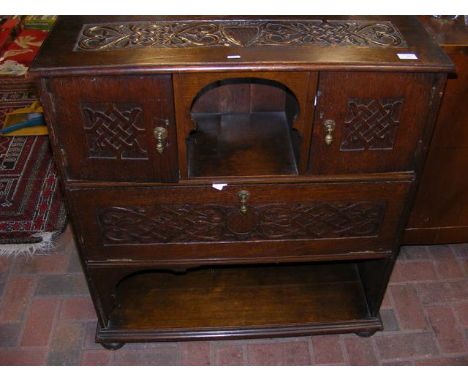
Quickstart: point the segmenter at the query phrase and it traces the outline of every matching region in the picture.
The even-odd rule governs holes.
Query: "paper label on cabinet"
[[[218,184],[214,183],[213,185],[212,183],[212,187],[216,189],[221,191],[226,185],[227,187],[227,184]]]
[[[400,60],[416,60],[419,58],[413,53],[397,53],[397,57],[398,56]]]

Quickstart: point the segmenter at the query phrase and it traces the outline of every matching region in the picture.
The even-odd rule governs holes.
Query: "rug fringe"
[[[55,247],[54,242],[55,237],[57,236],[57,232],[42,232],[34,235],[34,237],[38,237],[42,238],[42,241],[36,243],[14,244],[8,244],[0,245],[0,256],[4,256],[41,255],[46,255]]]

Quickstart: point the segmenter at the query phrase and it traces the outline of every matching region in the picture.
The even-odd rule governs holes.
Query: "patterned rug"
[[[30,136],[28,137],[0,137],[0,244],[50,243],[66,227],[66,216],[55,168],[53,162],[47,136]],[[32,84],[26,81],[0,79],[0,122],[2,126],[5,113],[14,109],[30,105],[36,99],[35,90]],[[15,246],[0,246],[0,254],[18,251],[7,247]],[[26,250],[32,253],[37,246],[25,246]]]

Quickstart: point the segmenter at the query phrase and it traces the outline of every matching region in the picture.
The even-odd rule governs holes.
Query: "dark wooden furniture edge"
[[[203,329],[199,330],[158,330],[114,330],[102,328],[98,322],[96,333],[96,342],[103,343],[135,342],[164,341],[198,340],[209,339],[241,339],[274,337],[298,336],[302,336],[320,333],[357,333],[372,334],[377,331],[384,329],[380,317],[373,317],[371,318],[353,321],[346,321],[329,324],[294,325],[277,327],[271,326],[248,328]]]
[[[344,261],[373,260],[389,258],[393,255],[391,251],[357,251],[352,252],[333,254],[319,254],[313,253],[309,255],[293,256],[295,255],[283,255],[279,261],[278,256],[249,258],[243,261],[238,258],[231,258],[227,257],[206,260],[202,259],[178,260],[176,259],[172,260],[146,261],[142,260],[134,261],[111,259],[104,261],[94,261],[88,260],[86,264],[95,268],[103,267],[107,268],[110,264],[114,267],[120,267],[124,268],[131,267],[135,267],[165,269],[179,271],[183,271],[207,265],[217,266],[218,265],[249,264],[292,263],[320,262],[327,261]]]

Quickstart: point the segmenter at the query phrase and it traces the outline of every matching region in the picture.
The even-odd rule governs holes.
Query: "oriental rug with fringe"
[[[47,136],[28,136],[0,137],[0,245],[0,254],[14,254],[20,252],[34,253],[37,248],[41,248],[50,244],[56,235],[60,234],[66,226],[66,215],[58,180]],[[36,98],[33,85],[25,81],[16,83],[0,81],[0,122],[2,126],[5,113],[13,109],[30,105]],[[19,244],[26,244],[23,246],[14,246]]]

